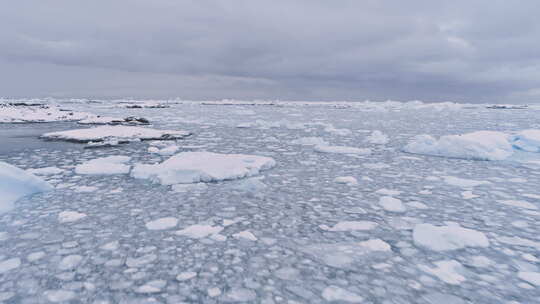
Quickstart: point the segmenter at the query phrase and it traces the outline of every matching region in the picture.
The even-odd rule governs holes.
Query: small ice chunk
[[[353,185],[357,185],[358,183],[357,179],[355,177],[351,176],[342,176],[340,177],[336,177],[334,180],[334,182],[342,184]]]
[[[322,145],[318,145],[314,148],[316,152],[325,153],[349,154],[354,155],[367,155],[371,154],[371,149],[367,148],[360,148],[344,146],[336,146]]]
[[[53,175],[60,174],[64,172],[64,170],[56,167],[41,167],[43,168],[27,169],[26,171],[32,174],[37,175]]]
[[[375,192],[375,193],[388,196],[393,196],[400,195],[401,193],[401,191],[389,189],[383,188],[376,191]]]
[[[191,279],[197,276],[197,273],[195,272],[181,272],[183,273],[179,273],[176,277],[176,280],[181,281],[186,281]]]
[[[466,280],[466,278],[460,273],[463,273],[464,269],[462,264],[455,260],[441,260],[434,263],[436,267],[432,268],[428,266],[422,265],[419,266],[420,269],[435,276],[444,282],[453,285],[457,285]]]
[[[525,130],[521,131],[516,134],[512,135],[510,140],[513,146],[521,150],[529,152],[540,152],[540,130],[536,129]]]
[[[45,297],[51,302],[57,303],[58,302],[66,302],[72,300],[76,298],[76,294],[72,291],[67,290],[63,290],[59,289],[61,290],[48,290],[44,292]]]
[[[483,233],[475,230],[469,229],[454,225],[448,226],[436,226],[429,224],[419,224],[414,227],[413,234],[413,238],[415,245],[427,248],[431,250],[438,251],[454,250],[469,247],[489,247],[489,241]]]
[[[165,280],[152,280],[154,281],[150,281],[143,285],[135,289],[136,294],[137,293],[158,293],[167,285],[167,281]]]
[[[527,209],[536,210],[539,208],[537,206],[531,203],[526,201],[516,200],[498,200],[499,203],[510,206],[515,207]]]
[[[178,219],[173,217],[163,217],[165,218],[160,218],[146,223],[145,225],[147,229],[152,230],[164,230],[174,228],[178,223]]]
[[[227,302],[250,302],[255,300],[257,296],[255,292],[249,289],[243,288],[235,288],[233,287],[230,291],[223,296],[222,301]]]
[[[304,137],[291,141],[292,144],[300,145],[313,146],[317,146],[319,145],[324,146],[329,144],[323,139],[324,138],[319,137]]]
[[[21,261],[20,258],[9,258],[11,259],[7,259],[0,262],[0,274],[10,271],[17,268],[21,265]]]
[[[467,179],[460,178],[452,176],[443,176],[444,180],[446,184],[463,188],[470,188],[482,185],[487,185],[491,184],[490,182],[486,181],[482,181]]]
[[[206,225],[202,224],[195,224],[197,225],[192,225],[185,228],[181,230],[176,231],[175,235],[190,237],[188,238],[198,239],[207,237],[211,235],[217,234],[223,230],[223,227],[219,226]]]
[[[378,130],[374,130],[371,134],[371,135],[366,138],[365,141],[369,143],[383,145],[387,144],[389,141],[389,139],[387,135]]]
[[[39,260],[45,256],[45,252],[41,251],[36,251],[38,252],[33,252],[27,255],[27,260],[30,262],[34,262]]]
[[[379,201],[379,205],[385,210],[391,212],[401,213],[406,211],[406,209],[401,200],[388,196],[382,196]]]
[[[126,260],[126,265],[129,267],[135,268],[143,266],[147,264],[151,263],[157,259],[157,256],[154,254],[147,254],[137,258],[129,257]]]
[[[221,295],[221,291],[220,289],[216,287],[212,287],[207,289],[207,293],[209,297],[215,297]]]
[[[81,255],[68,255],[61,260],[58,266],[59,270],[68,270],[76,268],[76,267],[82,262],[83,258]]]
[[[256,236],[252,233],[249,231],[245,230],[232,235],[234,238],[239,239],[243,239],[251,241],[256,241],[258,240]]]
[[[527,282],[536,286],[540,286],[540,272],[528,272],[520,271],[522,272],[518,272],[518,277],[523,280]]]
[[[86,217],[87,215],[83,213],[81,213],[74,211],[63,211],[58,214],[58,221],[61,223],[68,223],[77,221]]]
[[[354,293],[339,287],[331,285],[325,288],[322,293],[322,297],[327,301],[331,302],[335,301],[339,301],[353,303],[360,303],[364,300],[363,299],[362,297]]]
[[[417,201],[413,201],[406,203],[407,206],[418,209],[426,209],[430,208],[425,204]]]
[[[345,231],[371,230],[378,226],[378,224],[374,222],[370,221],[344,221],[336,224],[332,227],[330,227],[326,225],[320,225],[319,227],[324,230],[336,232]]]

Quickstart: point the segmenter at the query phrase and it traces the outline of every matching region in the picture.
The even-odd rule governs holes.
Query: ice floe
[[[46,167],[29,169],[25,170],[28,172],[35,175],[54,175],[63,173],[66,170],[60,169],[61,168],[50,166],[52,167]]]
[[[82,219],[86,217],[87,215],[83,213],[81,213],[74,211],[63,211],[58,214],[58,221],[61,223],[65,223],[74,222]]]
[[[129,173],[131,166],[124,164],[130,161],[131,157],[125,156],[109,156],[107,157],[99,158],[88,161],[78,165],[75,168],[75,173],[85,175],[104,175],[125,174]]]
[[[377,227],[378,225],[377,223],[370,221],[342,221],[344,222],[339,222],[332,227],[330,227],[326,225],[321,225],[318,227],[324,230],[336,232],[345,231],[371,230]]]
[[[420,269],[426,272],[435,276],[445,283],[453,285],[457,285],[461,283],[467,279],[461,274],[464,272],[464,268],[462,264],[455,260],[443,260],[434,262],[435,267],[431,267],[424,265],[419,265]]]
[[[46,122],[65,121],[74,121],[83,119],[94,116],[92,114],[67,110],[55,105],[36,104],[28,105],[29,104],[0,103],[0,123]]]
[[[349,154],[354,155],[367,155],[371,154],[371,149],[367,148],[360,148],[344,146],[336,146],[322,145],[318,145],[314,147],[315,152],[326,153]]]
[[[170,229],[176,227],[178,223],[178,219],[174,217],[163,217],[165,218],[160,218],[146,223],[145,225],[147,229],[152,230],[163,230]]]
[[[332,302],[336,301],[354,303],[361,303],[364,299],[360,296],[354,293],[344,289],[337,286],[332,285],[325,288],[322,293],[322,297],[327,301]]]
[[[357,179],[355,177],[351,176],[342,176],[340,177],[336,177],[334,180],[334,182],[341,184],[353,185],[357,185],[358,183]]]
[[[446,226],[435,226],[431,224],[419,224],[414,227],[413,234],[413,238],[415,245],[436,251],[443,251],[461,249],[467,247],[488,247],[490,243],[487,237],[481,232],[474,230],[461,227],[456,225]]]
[[[192,134],[190,132],[181,130],[163,130],[132,126],[110,126],[106,125],[91,128],[77,129],[46,133],[41,136],[41,138],[51,140],[60,140],[84,143],[93,142],[98,142],[113,138],[122,141],[145,140],[163,140],[182,139]]]
[[[223,227],[219,226],[215,226],[203,224],[198,224],[190,226],[189,226],[183,229],[176,231],[175,234],[179,236],[184,236],[195,239],[205,238],[206,237],[217,234],[223,230]]]
[[[392,251],[389,244],[379,239],[371,239],[366,241],[351,243],[319,244],[305,246],[299,249],[303,252],[324,263],[329,266],[339,268],[345,268],[354,263],[364,263],[368,262],[372,259],[388,258],[388,256]]]
[[[401,213],[406,211],[406,208],[400,199],[394,198],[390,196],[384,196],[379,199],[379,205],[385,210],[391,212]]]
[[[405,152],[446,157],[479,160],[518,160],[514,153],[518,150],[529,152],[540,152],[540,130],[532,129],[512,133],[508,133],[493,131],[479,131],[458,135],[445,135],[437,139],[429,135],[419,135],[413,138],[403,149]]]
[[[259,174],[261,170],[271,169],[276,163],[272,158],[254,155],[234,154],[221,154],[209,152],[183,152],[173,156],[167,160],[159,164],[151,165],[141,164],[135,165],[130,175],[136,178],[146,179],[166,185],[185,183],[210,182],[243,178]]]
[[[49,183],[22,169],[0,161],[0,214],[12,210],[14,202],[23,197],[32,194],[52,190],[53,188]]]
[[[387,135],[378,130],[374,130],[368,137],[366,137],[365,141],[372,144],[384,145],[388,143],[389,141],[389,139]]]

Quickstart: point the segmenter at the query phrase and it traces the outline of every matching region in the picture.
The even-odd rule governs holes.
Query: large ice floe
[[[181,130],[163,130],[131,126],[106,126],[108,125],[92,128],[88,128],[46,133],[41,136],[41,138],[51,140],[60,140],[83,143],[94,142],[98,142],[113,138],[121,141],[144,140],[168,140],[184,138],[192,134],[190,132]]]
[[[12,210],[14,202],[23,197],[32,194],[52,190],[52,186],[43,180],[28,172],[4,162],[0,162],[0,214]]]
[[[257,175],[261,170],[270,169],[276,164],[272,158],[254,155],[234,154],[223,154],[208,152],[183,152],[175,155],[163,162],[159,164],[150,165],[146,164],[139,164],[133,167],[130,175],[136,178],[146,179],[166,185],[205,182],[211,182],[237,179]]]
[[[410,153],[421,154],[445,157],[480,160],[509,160],[515,155],[517,151],[532,152],[540,152],[540,130],[531,129],[518,132],[513,134],[494,131],[479,131],[458,135],[445,135],[437,139],[429,135],[419,135],[415,137],[404,147],[404,151]]]

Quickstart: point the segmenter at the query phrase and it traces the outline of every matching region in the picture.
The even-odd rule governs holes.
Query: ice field
[[[386,102],[348,102],[318,103],[217,101],[213,102],[163,101],[38,100],[48,107],[0,105],[0,250],[0,303],[205,303],[238,302],[263,303],[415,303],[436,304],[487,303],[527,304],[540,302],[540,106],[527,107]],[[129,116],[146,118],[150,124],[126,123],[119,121]]]

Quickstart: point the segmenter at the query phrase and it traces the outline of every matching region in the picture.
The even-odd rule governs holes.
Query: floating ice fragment
[[[454,250],[469,247],[489,247],[489,241],[485,235],[481,232],[457,226],[436,226],[429,224],[419,224],[414,227],[413,234],[413,238],[415,245],[427,248],[431,250],[438,251]]]
[[[160,218],[146,223],[145,225],[147,229],[152,230],[164,230],[174,228],[178,223],[178,219],[173,217],[163,217],[165,218]]]
[[[362,297],[354,293],[339,287],[331,285],[325,288],[322,293],[322,297],[327,301],[331,302],[338,301],[353,303],[360,303],[364,300]]]
[[[74,222],[84,218],[87,216],[86,214],[77,212],[75,211],[63,211],[58,214],[58,221],[61,223],[65,223]]]
[[[368,221],[344,221],[336,224],[332,227],[330,227],[326,225],[320,225],[319,227],[324,230],[329,231],[337,232],[342,231],[350,231],[367,230],[371,230],[375,228],[378,224],[374,222]]]
[[[131,166],[124,164],[131,159],[131,157],[125,156],[109,156],[107,157],[99,158],[88,161],[75,167],[75,173],[79,174],[88,175],[105,175],[122,174],[128,174]]]

